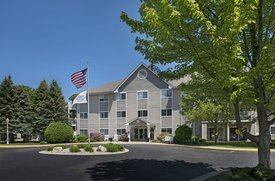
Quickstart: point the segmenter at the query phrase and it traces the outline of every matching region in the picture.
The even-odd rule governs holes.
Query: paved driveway
[[[125,145],[131,152],[119,155],[99,156],[68,156],[42,155],[38,153],[39,149],[35,148],[13,149],[0,149],[0,180],[7,181],[11,180],[22,181],[30,181],[34,180],[41,181],[45,180],[49,181],[60,180],[70,181],[97,180],[181,180],[188,180],[221,168],[252,166],[257,165],[257,153],[249,152],[234,152],[226,151],[206,150],[178,147],[172,147],[153,145]],[[275,155],[272,153],[272,162],[275,163]]]

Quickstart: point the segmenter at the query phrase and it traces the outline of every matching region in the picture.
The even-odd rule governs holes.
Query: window
[[[138,117],[147,117],[148,115],[148,111],[146,110],[138,110]]]
[[[117,129],[117,135],[127,134],[126,133],[126,129]]]
[[[163,89],[165,90],[161,90],[161,97],[164,98],[172,97],[172,89]]]
[[[137,93],[138,99],[147,99],[148,97],[148,91],[138,91]]]
[[[108,112],[100,112],[100,118],[106,118],[104,119],[108,118]]]
[[[117,93],[116,98],[116,100],[121,101],[126,99],[126,93]]]
[[[172,128],[162,128],[161,131],[163,133],[167,132],[168,133],[172,134]]]
[[[117,111],[117,116],[118,118],[122,117],[126,117],[126,111]]]
[[[172,116],[172,109],[162,109],[161,112],[161,116]]]
[[[271,134],[275,134],[275,127],[271,127]]]
[[[138,73],[137,75],[139,79],[145,79],[147,76],[147,71],[143,69],[141,69]]]
[[[88,135],[88,130],[86,129],[80,129],[80,134],[84,134]]]
[[[104,135],[109,135],[108,129],[100,129],[100,133]]]
[[[80,119],[87,119],[88,117],[88,113],[86,112],[80,112]]]
[[[101,95],[100,98],[100,102],[107,102],[108,100],[108,95]]]

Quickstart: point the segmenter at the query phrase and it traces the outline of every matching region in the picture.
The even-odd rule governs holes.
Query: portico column
[[[151,124],[147,123],[147,134],[148,136],[147,135],[148,138],[149,143],[151,141],[150,136],[150,125]]]
[[[207,124],[206,123],[202,123],[202,139],[207,139],[207,133],[208,135],[207,130]]]
[[[230,139],[230,126],[228,122],[227,124],[227,140],[229,143]]]
[[[131,128],[129,124],[130,123],[126,124],[126,129],[129,140],[128,142],[131,142]]]

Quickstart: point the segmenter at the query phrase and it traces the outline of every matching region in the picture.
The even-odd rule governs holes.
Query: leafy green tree
[[[271,139],[269,127],[275,122],[274,114],[275,88],[275,50],[274,38],[275,34],[275,4],[273,0],[238,0],[234,1],[192,0],[147,0],[141,2],[140,11],[140,20],[131,19],[125,12],[121,13],[121,19],[127,23],[131,28],[133,33],[139,33],[142,35],[136,38],[136,49],[144,55],[151,63],[155,65],[172,63],[172,67],[160,72],[160,75],[170,79],[177,79],[189,74],[196,73],[203,76],[204,80],[212,83],[216,86],[230,98],[230,102],[234,105],[234,113],[238,129],[242,127],[240,113],[240,108],[247,103],[252,103],[257,111],[257,116],[259,124],[259,135],[252,135],[247,132],[243,132],[245,136],[258,145],[258,162],[265,167],[270,167],[270,143]]]
[[[215,105],[214,103],[210,102],[205,102],[199,101],[197,105],[192,109],[185,112],[185,115],[188,120],[194,122],[198,122],[198,121],[202,122],[203,121],[208,123],[209,127],[213,128],[214,130],[214,140],[216,144],[217,142],[219,137],[224,127],[228,121],[229,120],[225,120],[221,119],[222,107],[221,105]]]

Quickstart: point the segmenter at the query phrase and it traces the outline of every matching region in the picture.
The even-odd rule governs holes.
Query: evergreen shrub
[[[47,128],[44,135],[47,142],[50,143],[67,143],[72,141],[73,139],[73,130],[68,124],[60,122],[52,122]]]
[[[109,144],[104,145],[104,146],[107,150],[109,152],[115,152],[124,151],[124,147],[122,145],[109,143]]]
[[[183,126],[178,127],[175,132],[175,136],[174,139],[176,143],[180,143],[181,144],[186,143],[190,143],[192,135],[192,130],[189,126],[185,125],[181,125]]]

